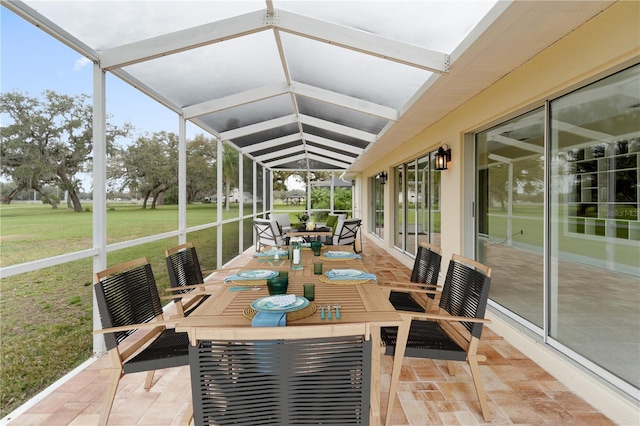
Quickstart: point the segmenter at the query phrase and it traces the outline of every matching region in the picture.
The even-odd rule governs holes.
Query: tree
[[[187,203],[191,203],[200,198],[200,194],[206,194],[216,187],[216,159],[217,149],[216,140],[212,138],[208,138],[199,133],[193,140],[187,142]]]
[[[289,171],[273,171],[273,191],[276,192],[276,191],[285,192],[287,191],[286,180],[294,173]]]
[[[79,194],[81,190],[81,181],[77,175],[87,170],[93,148],[92,111],[87,95],[69,96],[46,90],[42,95],[42,99],[31,97],[18,91],[0,94],[0,112],[9,115],[11,123],[0,128],[0,155],[1,173],[11,178],[17,186],[4,201],[9,203],[14,195],[21,190],[33,189],[45,197],[43,190],[44,184],[54,185],[67,192],[75,212],[82,212]],[[119,128],[107,123],[106,128],[107,148],[110,153],[115,138],[128,135],[129,125]],[[54,209],[58,204],[52,203]]]
[[[352,209],[352,189],[344,187],[335,187],[334,196],[334,209],[338,211],[348,211]]]
[[[116,158],[111,164],[108,171],[110,181],[117,182],[121,185],[121,190],[127,187],[132,191],[136,191],[142,193],[143,203],[142,208],[146,209],[149,198],[153,198],[151,208],[155,210],[165,192],[173,186],[177,185],[178,167],[177,157],[178,153],[178,138],[176,134],[163,131],[138,137],[130,146],[120,151]]]
[[[240,159],[239,152],[225,145],[223,147],[223,180],[225,195],[224,201],[225,199],[226,210],[230,211],[230,197],[231,187],[238,187],[239,163]]]

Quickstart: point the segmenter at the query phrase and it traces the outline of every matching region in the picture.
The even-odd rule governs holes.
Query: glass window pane
[[[266,173],[263,166],[258,166],[257,169],[256,186],[253,193],[255,194],[257,210],[255,210],[259,213],[265,212],[264,195],[264,181]]]
[[[553,162],[550,205],[551,267],[550,298],[550,336],[636,387],[640,387],[640,317],[637,312],[640,293],[640,231],[638,195],[640,150],[640,66],[635,66],[577,91],[551,103],[551,153]]]
[[[477,260],[492,266],[492,280],[490,298],[539,327],[543,327],[543,263],[544,161],[544,110],[541,108],[476,135],[477,169]]]
[[[407,253],[415,256],[417,248],[417,242],[416,238],[418,231],[417,205],[419,196],[417,186],[417,165],[415,160],[406,164],[406,219],[406,223],[404,231],[406,235],[406,245],[405,249]]]
[[[395,219],[394,228],[394,245],[403,250],[405,246],[404,239],[405,209],[405,202],[403,174],[404,166],[401,165],[394,168],[394,180],[395,184],[394,189],[394,202],[395,208],[394,221]]]
[[[441,171],[435,169],[435,152],[431,152],[429,156],[429,210],[430,214],[429,235],[429,242],[438,246],[441,246],[442,235],[441,224]]]
[[[381,185],[379,177],[375,176],[370,178],[370,186],[372,194],[371,198],[372,206],[371,210],[372,219],[370,222],[371,226],[370,231],[379,237],[384,239],[384,189],[385,185]]]
[[[430,224],[429,209],[429,196],[430,192],[429,181],[429,158],[427,157],[418,158],[416,166],[416,194],[415,198],[416,226],[416,238],[418,243],[429,241],[429,228]]]

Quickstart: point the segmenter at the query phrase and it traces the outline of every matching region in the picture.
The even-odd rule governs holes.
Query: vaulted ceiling
[[[540,2],[480,1],[110,1],[8,1],[3,4],[122,79],[271,170],[359,170],[427,127],[610,5],[613,1]]]

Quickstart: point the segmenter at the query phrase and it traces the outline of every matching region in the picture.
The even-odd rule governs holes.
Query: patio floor
[[[492,424],[508,425],[515,424],[612,425],[612,421],[592,407],[495,333],[485,328],[479,351],[487,356],[487,361],[480,366],[492,416]],[[467,365],[460,362],[457,376],[449,376],[445,362],[406,358],[404,364],[391,425],[465,425],[484,424]],[[153,388],[145,392],[143,385],[145,373],[125,375],[121,380],[109,421],[109,425],[178,425],[190,399],[190,384],[188,367],[156,371]],[[107,385],[107,375],[100,371],[109,366],[109,359],[104,355],[12,421],[10,425],[97,425]],[[379,268],[404,266],[365,237],[363,244],[363,261]],[[393,358],[383,355],[382,374],[382,406],[384,414]],[[253,248],[247,254],[233,261],[235,267],[250,261]],[[381,278],[393,278],[389,274]]]

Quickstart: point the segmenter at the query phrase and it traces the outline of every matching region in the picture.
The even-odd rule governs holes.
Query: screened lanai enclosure
[[[72,270],[77,278],[66,287],[83,288],[95,271],[144,255],[150,258],[159,286],[167,286],[163,250],[188,240],[196,245],[203,270],[218,268],[255,245],[252,221],[283,210],[293,218],[301,212],[344,213],[363,219],[361,232],[389,253],[411,265],[420,242],[430,242],[493,266],[490,307],[545,344],[579,364],[628,397],[638,400],[638,334],[637,295],[639,223],[638,59],[625,51],[612,59],[602,53],[615,47],[603,47],[584,36],[586,24],[600,25],[631,2],[601,1],[276,1],[2,1],[2,12],[28,22],[91,62],[92,154],[87,166],[92,193],[91,218],[79,215],[63,242],[46,234],[39,244],[48,248],[47,256],[7,238],[13,250],[2,261],[2,281],[16,285],[59,276],[61,270]],[[106,127],[113,109],[111,89],[120,84],[172,114],[164,129],[172,134],[176,155],[169,160],[175,175],[160,215],[138,215],[125,230],[118,226],[125,214],[112,199]],[[299,193],[284,195],[282,177],[292,173],[301,177]],[[435,168],[435,157],[439,147],[451,148],[448,171]],[[189,194],[195,181],[208,185],[195,202]],[[616,284],[603,285],[591,268],[604,276],[616,276]],[[103,353],[103,337],[94,337],[92,352]],[[598,338],[581,321],[595,319]],[[91,286],[82,293],[82,303],[92,304]],[[90,333],[90,318],[73,326]],[[610,342],[622,343],[614,357],[609,354]],[[558,58],[579,56],[559,67]],[[101,327],[94,307],[93,328]],[[611,316],[605,302],[621,315]]]
[[[352,183],[352,199],[357,198],[360,184],[344,173],[401,120],[408,109],[438,76],[450,73],[451,55],[482,19],[491,22],[504,8],[492,1],[468,2],[462,15],[458,5],[445,2],[403,2],[401,9],[396,2],[284,2],[266,1],[99,2],[60,2],[14,1],[2,3],[8,9],[36,25],[94,62],[93,102],[94,114],[93,196],[94,224],[93,243],[60,249],[58,258],[8,268],[9,275],[95,255],[94,269],[101,269],[112,262],[107,252],[125,253],[134,247],[159,241],[194,240],[208,248],[208,268],[218,267],[253,244],[252,219],[271,211],[273,198],[273,171],[326,172],[333,178]],[[158,233],[133,240],[109,232],[106,199],[106,153],[104,129],[108,109],[109,89],[107,75],[119,78],[176,113],[175,131],[179,136],[177,164],[178,206],[173,221],[157,225]],[[186,191],[193,167],[213,175],[213,194],[225,194],[225,182],[233,178],[238,204],[234,210],[224,205],[224,197],[215,197],[216,210],[211,217],[193,214],[186,207]],[[197,162],[186,144],[186,126],[196,126],[217,141],[215,157],[226,161]],[[402,132],[417,132],[421,124],[405,125]],[[310,196],[300,210],[313,209]],[[355,201],[348,214],[360,215]],[[461,94],[451,94],[451,101],[457,101]],[[240,235],[227,242],[226,235]]]
[[[2,273],[5,283],[35,280],[37,275],[58,276],[60,270],[73,270],[80,288],[95,272],[138,256],[149,256],[160,287],[167,285],[163,262],[163,250],[180,242],[192,241],[198,248],[204,270],[216,269],[254,245],[253,218],[268,216],[274,201],[273,172],[295,172],[307,178],[320,173],[325,183],[306,181],[303,205],[287,206],[292,214],[317,210],[311,190],[331,194],[327,212],[340,210],[358,218],[360,212],[361,181],[345,172],[376,144],[386,145],[384,138],[438,76],[449,75],[453,53],[483,19],[489,24],[505,9],[494,1],[467,2],[461,15],[459,5],[446,2],[403,2],[401,9],[396,2],[312,2],[268,1],[2,1],[3,13],[12,13],[31,23],[92,62],[93,148],[89,186],[93,189],[92,202],[85,202],[93,217],[92,227],[78,219],[73,235],[62,244],[45,235],[49,258],[27,249],[3,260]],[[141,216],[123,231],[117,226],[124,209],[113,203],[107,171],[109,160],[104,128],[111,113],[110,90],[116,78],[175,113],[175,121],[166,124],[166,131],[178,135],[175,162],[176,207],[159,219]],[[187,194],[192,180],[209,181],[208,205],[187,205]],[[194,129],[215,141],[214,152],[204,156],[195,151],[189,136]],[[404,138],[420,131],[424,121],[414,119],[398,129]],[[448,102],[459,102],[470,95],[462,90],[448,95]],[[93,339],[93,353],[103,352],[102,336]],[[351,206],[337,205],[338,193],[351,200]],[[94,306],[94,329],[100,326]],[[81,299],[91,304],[89,291]],[[234,203],[224,203],[230,193]]]

